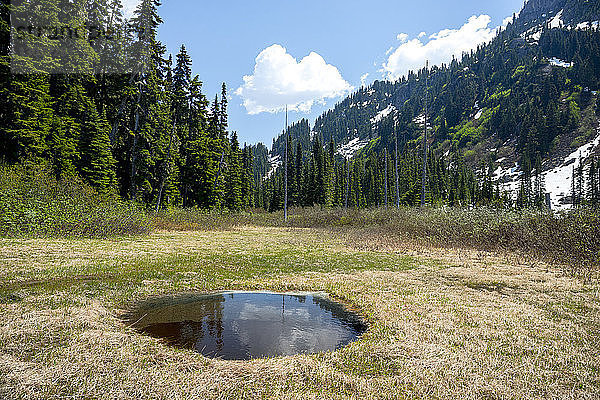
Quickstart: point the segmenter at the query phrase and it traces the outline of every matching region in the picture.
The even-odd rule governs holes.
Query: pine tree
[[[238,211],[242,209],[243,202],[242,193],[242,183],[243,173],[241,156],[238,139],[236,130],[232,134],[229,155],[228,153],[227,183],[226,206],[232,210]]]
[[[99,116],[90,99],[86,105],[88,110],[88,116],[84,122],[82,128],[83,133],[80,145],[81,160],[80,163],[81,176],[92,185],[103,191],[108,191],[115,188],[116,180],[116,175],[114,169],[115,162],[111,150],[109,136],[110,127],[106,119],[105,115]]]
[[[130,169],[129,174],[129,195],[132,200],[136,200],[139,191],[143,192],[144,200],[149,201],[153,191],[151,171],[154,161],[149,150],[151,146],[153,129],[162,118],[158,115],[164,113],[159,110],[164,104],[156,101],[160,96],[161,74],[159,70],[165,49],[157,40],[157,30],[162,21],[156,9],[160,6],[160,0],[142,0],[134,12],[134,16],[131,21],[132,28],[136,35],[136,41],[131,45],[132,56],[139,62],[133,74],[136,85],[136,93],[132,111],[133,115],[133,125],[128,147]],[[150,117],[150,107],[154,107],[154,118]]]
[[[206,209],[214,207],[214,185],[216,178],[218,167],[214,152],[212,149],[212,139],[207,132],[201,131],[198,137],[186,143],[184,151],[185,151],[184,194],[184,207],[190,207],[195,206]]]
[[[296,154],[295,152],[296,159],[294,164],[295,170],[294,174],[295,178],[294,186],[295,190],[294,194],[292,198],[293,204],[300,206],[306,204],[305,193],[303,186],[303,164],[304,160],[302,147],[300,142],[298,142],[296,148]]]
[[[293,142],[288,132],[286,144],[287,158],[287,166],[283,168],[287,171],[288,202],[288,206],[292,206],[296,205],[294,200],[297,196],[296,193],[297,189],[295,183],[296,183],[295,174],[295,162],[293,150]]]
[[[254,187],[255,187],[254,177],[253,170],[253,159],[252,151],[251,147],[245,144],[243,149],[242,156],[242,208],[247,209],[255,207]]]
[[[211,110],[209,119],[208,130],[209,143],[208,148],[209,154],[207,154],[207,179],[206,184],[210,186],[206,190],[208,197],[205,201],[209,208],[220,208],[223,206],[225,190],[224,168],[226,167],[225,162],[228,150],[228,143],[225,142],[224,137],[226,133],[222,124],[224,117],[222,117],[221,103],[216,94]]]
[[[181,146],[179,152],[179,159],[181,174],[181,190],[184,207],[203,204],[208,205],[208,181],[212,182],[210,166],[212,165],[211,159],[212,155],[209,152],[209,139],[207,131],[207,110],[208,102],[206,98],[202,93],[202,83],[196,75],[192,80],[190,84],[189,102],[190,106],[187,132],[187,136],[181,139]],[[197,170],[198,166],[197,163],[201,163],[203,168],[209,168],[202,173],[207,175],[199,175]]]
[[[228,102],[226,84],[222,83],[221,97],[219,119],[219,129],[222,141],[226,143],[228,134],[227,133],[228,124],[227,109]]]
[[[52,127],[55,122],[55,117],[52,108],[52,100],[49,94],[49,84],[47,76],[40,74],[34,75],[15,75],[10,78],[9,91],[6,105],[8,112],[5,118],[8,124],[2,127],[3,135],[6,139],[3,143],[4,152],[3,157],[10,162],[29,160],[37,162],[44,158],[48,150],[48,144],[47,140],[51,132]]]
[[[544,178],[542,174],[541,158],[538,154],[536,161],[534,172],[534,191],[533,195],[534,199],[534,203],[536,207],[540,208],[544,207],[545,203],[545,189]]]
[[[325,185],[326,181],[323,148],[320,140],[317,136],[313,142],[313,154],[312,154],[314,166],[313,174],[314,178],[311,183],[313,187],[311,191],[314,195],[312,200],[314,204],[319,204],[323,205],[325,202]]]
[[[334,159],[335,148],[334,144],[333,139],[331,139],[328,146],[327,152],[325,156],[324,175],[324,195],[323,204],[327,207],[332,207],[334,203],[335,186],[335,178],[334,174],[335,170]]]

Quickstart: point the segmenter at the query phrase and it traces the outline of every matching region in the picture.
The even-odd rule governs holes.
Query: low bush
[[[439,208],[398,208],[347,211],[341,210],[308,210],[291,216],[290,225],[302,227],[342,227],[354,232],[357,240],[364,240],[384,238],[388,241],[392,240],[413,239],[431,245],[507,252],[527,255],[548,262],[566,266],[571,274],[586,275],[600,271],[600,214],[598,210],[586,208],[562,213],[541,212],[533,209],[523,210],[501,210],[489,208],[478,208],[470,210],[446,207]]]
[[[171,230],[206,230],[229,229],[240,226],[293,227],[305,228],[334,229],[349,235],[355,243],[378,242],[399,242],[406,239],[415,240],[427,245],[445,246],[517,253],[534,257],[539,260],[565,265],[572,274],[588,275],[600,271],[600,213],[593,208],[561,213],[541,212],[537,210],[521,210],[482,208],[468,210],[448,207],[352,209],[292,208],[286,223],[281,212],[269,213],[259,210],[240,213],[174,208],[150,215],[131,203],[123,202],[115,194],[100,193],[75,178],[56,180],[48,169],[0,166],[0,237],[19,237],[59,236],[68,237],[103,237],[149,233],[152,229]]]
[[[144,212],[134,205],[121,201],[115,194],[98,192],[75,177],[57,180],[49,170],[43,167],[29,167],[0,165],[0,237],[40,237],[44,236],[65,237],[107,237],[119,235],[145,234],[152,230],[152,221]]]
[[[226,229],[241,225],[334,229],[349,235],[355,243],[379,242],[392,243],[408,239],[435,246],[464,248],[515,253],[552,263],[564,265],[575,275],[587,275],[600,271],[600,213],[592,208],[560,213],[542,212],[536,209],[520,210],[484,208],[466,209],[448,207],[402,208],[380,208],[360,210],[314,208],[291,208],[288,223],[284,223],[283,212],[269,213],[259,212],[236,214],[226,214],[196,210],[171,210],[158,215],[157,226],[167,229]]]

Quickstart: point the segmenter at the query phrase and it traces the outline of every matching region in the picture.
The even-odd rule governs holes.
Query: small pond
[[[214,294],[194,295],[153,299],[140,304],[126,316],[128,325],[140,332],[165,340],[168,344],[190,349],[209,357],[231,360],[246,360],[254,358],[312,353],[338,349],[357,339],[368,328],[359,316],[342,305],[329,299],[326,295],[314,293],[229,292],[222,292]]]

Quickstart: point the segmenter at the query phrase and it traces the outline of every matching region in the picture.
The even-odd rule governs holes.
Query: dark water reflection
[[[225,292],[217,294],[151,300],[142,304],[127,317],[130,325],[139,331],[158,338],[164,338],[169,344],[194,350],[206,356],[227,359],[238,359],[243,360],[260,357],[290,355],[301,353],[312,353],[337,349],[355,340],[367,329],[358,315],[346,309],[342,305],[317,294],[288,294],[245,292]]]

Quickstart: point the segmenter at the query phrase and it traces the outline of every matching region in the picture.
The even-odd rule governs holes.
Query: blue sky
[[[317,116],[344,98],[347,93],[361,86],[361,79],[368,84],[377,79],[394,79],[410,68],[424,64],[425,57],[437,63],[491,38],[496,28],[502,25],[504,19],[522,8],[522,0],[441,1],[437,0],[405,1],[378,0],[364,1],[342,0],[232,0],[224,1],[164,0],[159,12],[165,21],[159,32],[160,39],[174,55],[181,44],[185,44],[194,61],[193,70],[204,83],[204,92],[211,100],[220,89],[221,82],[227,83],[230,95],[229,116],[230,130],[237,130],[242,142],[254,143],[261,141],[270,146],[273,137],[284,128],[285,117],[281,107],[290,103],[290,122],[307,117],[312,123]],[[126,4],[137,0],[125,0]]]

